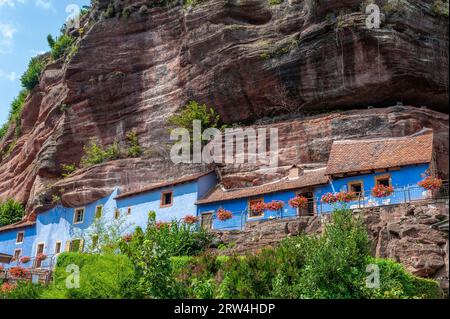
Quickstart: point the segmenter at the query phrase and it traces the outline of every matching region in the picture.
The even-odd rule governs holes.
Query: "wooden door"
[[[208,230],[212,229],[213,215],[212,211],[207,213],[202,213],[201,216],[201,227]]]

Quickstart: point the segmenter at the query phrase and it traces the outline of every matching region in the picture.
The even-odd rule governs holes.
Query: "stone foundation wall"
[[[412,205],[404,205],[369,208],[355,212],[355,214],[361,214],[367,226],[368,233],[372,243],[372,252],[376,257],[390,258],[403,264],[412,273],[419,276],[433,278],[441,282],[441,287],[448,291],[449,266],[448,233],[431,227],[435,223],[449,217],[448,201],[442,202],[419,203]],[[219,243],[226,244],[228,248],[219,250],[221,254],[226,254],[254,252],[264,247],[275,246],[286,237],[302,234],[320,234],[322,230],[323,218],[329,219],[329,216],[320,217],[316,216],[308,217],[298,217],[298,218],[249,223],[243,231],[219,231],[215,232],[217,239],[215,247],[219,247]]]

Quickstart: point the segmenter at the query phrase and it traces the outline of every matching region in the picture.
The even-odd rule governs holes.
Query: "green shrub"
[[[284,0],[267,0],[270,7],[271,6],[278,5],[282,3]]]
[[[186,295],[185,285],[177,281],[173,271],[178,272],[181,264],[185,265],[189,260],[183,259],[184,258],[172,259],[176,256],[190,256],[195,255],[203,251],[212,238],[204,229],[196,230],[196,225],[180,223],[176,221],[166,224],[156,223],[156,212],[150,212],[146,231],[137,230],[130,241],[123,241],[120,246],[120,251],[130,257],[136,267],[140,279],[138,291],[142,292],[146,297],[155,298],[180,298]]]
[[[25,212],[24,208],[21,203],[17,202],[13,199],[9,199],[4,202],[0,204],[0,227],[7,225],[12,224],[19,221],[23,218]]]
[[[0,300],[3,299],[39,299],[44,289],[44,286],[23,281],[20,281],[15,284],[14,290],[13,288],[10,292],[0,292]]]
[[[23,87],[29,90],[32,90],[39,82],[39,78],[42,72],[46,65],[43,58],[41,57],[33,57],[30,61],[27,69],[21,78],[21,83]]]
[[[69,176],[74,172],[78,169],[77,168],[75,164],[63,164],[61,165],[62,173],[62,177],[64,177],[64,178]]]
[[[54,60],[58,59],[68,52],[69,48],[71,48],[75,41],[75,38],[69,35],[63,34],[55,40],[51,39],[52,40],[48,41],[51,49],[51,55]]]
[[[81,159],[80,162],[81,167],[87,167],[98,164],[102,163],[106,160],[107,156],[106,150],[105,152],[102,147],[96,139],[91,139],[88,145],[85,145],[83,149],[84,153],[84,154]]]
[[[368,298],[385,299],[405,299],[410,298],[433,299],[437,299],[442,298],[441,290],[437,282],[433,280],[417,277],[407,272],[403,265],[392,260],[388,259],[380,259],[370,258],[369,263],[373,264],[378,266],[380,277],[380,288],[374,289],[366,288],[366,295]]]
[[[136,280],[134,267],[128,258],[124,255],[100,254],[66,253],[62,253],[58,258],[57,266],[55,270],[55,277],[54,284],[50,285],[47,290],[42,295],[43,298],[59,298],[82,299],[104,299],[127,298],[136,296],[133,288]],[[71,289],[66,287],[66,281],[70,272],[66,272],[66,267],[70,265],[75,265],[79,267],[80,275],[80,287]]]
[[[7,132],[10,124],[15,122],[16,126],[16,138],[20,133],[20,128],[21,124],[20,121],[24,104],[27,96],[29,92],[25,89],[24,89],[20,91],[19,95],[15,98],[11,104],[9,114],[8,121],[4,124],[0,130],[0,140]]]
[[[126,134],[126,137],[128,145],[127,152],[127,156],[133,158],[138,157],[140,156],[142,152],[138,139],[136,131],[131,131]]]
[[[448,18],[449,16],[449,4],[448,0],[437,0],[433,3],[432,10],[436,15],[438,15],[443,16]]]
[[[215,112],[213,108],[208,108],[205,103],[201,105],[194,101],[190,101],[182,110],[179,114],[172,115],[168,120],[168,124],[178,127],[187,129],[191,134],[193,130],[192,126],[194,120],[199,120],[203,128],[220,128],[221,122],[220,115]]]

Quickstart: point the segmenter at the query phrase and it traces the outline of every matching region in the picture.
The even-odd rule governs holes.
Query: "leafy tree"
[[[19,221],[23,218],[25,211],[21,203],[17,202],[13,199],[9,199],[4,202],[0,204],[0,227],[7,225],[12,224]]]

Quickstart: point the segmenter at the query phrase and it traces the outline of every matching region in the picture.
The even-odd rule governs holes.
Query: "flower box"
[[[219,221],[224,221],[228,220],[232,218],[232,214],[231,212],[221,208],[217,211],[217,219],[221,220]]]

